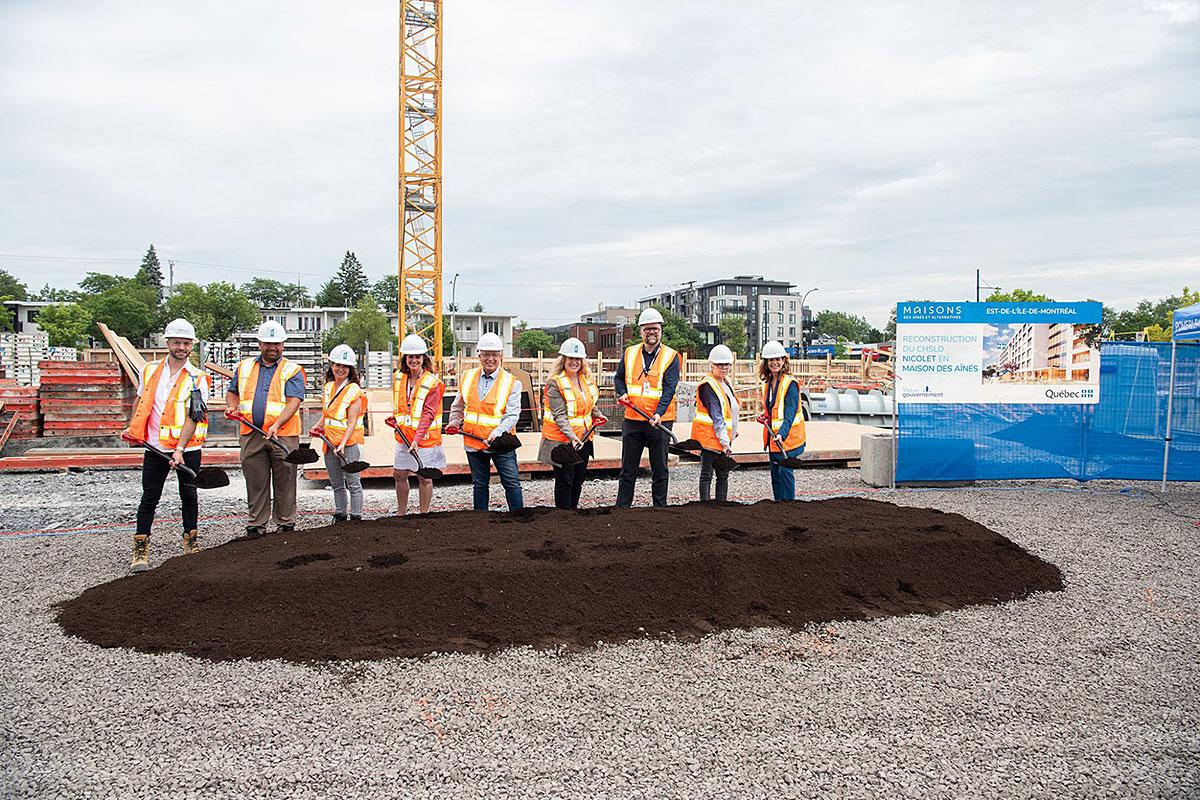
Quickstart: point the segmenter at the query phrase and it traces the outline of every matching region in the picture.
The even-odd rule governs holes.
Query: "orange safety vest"
[[[558,385],[560,393],[567,407],[567,414],[570,426],[578,439],[585,441],[594,437],[595,431],[585,439],[584,434],[591,423],[592,411],[598,401],[599,391],[598,385],[588,377],[580,374],[581,393],[576,392],[572,380],[565,373],[551,379]],[[549,383],[544,389],[542,434],[543,438],[558,442],[570,441],[556,423],[550,409],[548,398]]]
[[[363,406],[345,445],[350,446],[360,444],[364,441],[365,435],[364,419],[366,415],[367,400],[366,393],[357,382],[348,382],[339,393],[335,395],[336,381],[330,381],[323,386],[323,416],[322,425],[325,431],[325,435],[335,446],[341,443],[347,429],[350,406],[361,398]]]
[[[799,383],[791,376],[785,373],[781,375],[773,406],[767,409],[769,381],[763,382],[761,392],[763,410],[769,413],[770,429],[777,432],[782,427],[786,396],[791,385]],[[790,451],[805,444],[806,436],[803,414],[802,403],[798,403],[796,412],[787,436],[783,443],[784,450]],[[768,433],[764,428],[763,435],[764,447],[767,447],[769,452],[778,452],[779,446],[768,440]]]
[[[483,399],[479,399],[477,388],[479,378],[483,371],[479,368],[474,368],[465,373],[459,389],[465,404],[464,417],[462,431],[484,441],[500,423],[503,417],[509,396],[516,380],[513,374],[502,368],[498,370],[499,374]],[[486,447],[485,443],[469,437],[464,437],[463,442],[467,448],[479,450]]]
[[[662,379],[663,375],[672,362],[679,359],[679,353],[661,342],[648,374],[643,371],[644,359],[642,353],[642,344],[638,343],[626,349],[624,356],[624,369],[628,398],[633,404],[649,416],[653,416],[662,396]],[[662,421],[673,421],[676,416],[676,400],[674,396],[662,417]],[[626,407],[624,415],[626,419],[645,420],[640,415]]]
[[[444,384],[438,375],[429,371],[423,372],[414,391],[411,406],[408,399],[409,374],[404,371],[398,371],[393,384],[393,412],[398,428],[403,431],[409,442],[413,443],[419,426],[423,408],[430,393],[439,387],[444,392]],[[416,443],[418,448],[428,448],[441,446],[442,414],[440,408],[421,441]],[[405,445],[398,432],[393,435],[397,443]]]
[[[188,402],[193,389],[198,389],[207,397],[207,377],[186,362],[177,375],[168,397],[160,420],[158,441],[162,449],[173,451],[178,445],[184,424],[188,418]],[[126,432],[142,441],[147,441],[150,415],[153,407],[159,383],[166,369],[166,359],[162,361],[145,363],[141,371],[142,392]],[[189,450],[201,447],[206,439],[208,424],[206,419],[197,423],[192,436],[184,448]]]
[[[720,441],[716,434],[713,420],[699,396],[699,386],[707,383],[719,400],[722,417],[726,424],[726,431],[732,444],[734,434],[732,422],[734,411],[722,384],[710,374],[704,376],[697,388],[695,413],[691,429],[691,437],[697,440],[705,450],[723,452],[725,446]]]
[[[267,430],[284,411],[286,404],[284,389],[285,383],[297,374],[304,376],[304,370],[298,365],[281,356],[268,389],[267,401],[262,429]],[[242,359],[238,365],[236,373],[239,398],[239,410],[247,419],[252,417],[254,396],[258,381],[259,361],[257,357]],[[279,431],[279,436],[299,436],[301,432],[301,415],[298,409]],[[242,423],[240,430],[241,434],[248,434],[254,430],[247,425]]]

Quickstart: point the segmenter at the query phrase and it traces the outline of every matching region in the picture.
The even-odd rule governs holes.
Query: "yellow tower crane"
[[[441,170],[442,0],[401,0],[399,28],[399,236],[398,259],[399,316],[401,337],[410,333],[420,334],[428,343],[440,372],[442,361],[442,174]]]

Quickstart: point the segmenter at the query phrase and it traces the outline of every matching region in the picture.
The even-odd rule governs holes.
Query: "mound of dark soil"
[[[421,655],[435,651],[492,651],[513,645],[576,647],[649,635],[693,636],[718,629],[760,626],[803,627],[811,622],[939,612],[974,604],[995,604],[1062,587],[1061,572],[998,534],[960,515],[851,498],[813,502],[695,503],[663,509],[600,509],[572,512],[540,508],[514,514],[458,512],[353,523],[232,542],[191,556],[172,558],[151,571],[94,587],[61,606],[58,621],[68,633],[105,647],[128,647],[151,652],[178,651],[209,658],[360,659]]]

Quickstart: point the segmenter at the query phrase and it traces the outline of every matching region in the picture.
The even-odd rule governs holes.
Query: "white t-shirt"
[[[173,385],[179,374],[177,371],[172,377],[169,366],[164,369],[159,381],[157,389],[148,420],[147,433],[148,444],[161,451],[168,452],[161,444],[159,437],[161,417]],[[140,397],[144,389],[144,385],[139,392]]]

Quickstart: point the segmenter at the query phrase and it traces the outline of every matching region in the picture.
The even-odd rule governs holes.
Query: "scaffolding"
[[[441,170],[442,0],[401,0],[399,32],[399,161],[398,223],[399,315],[401,336],[415,332],[426,339],[439,370],[442,362],[442,174]]]

